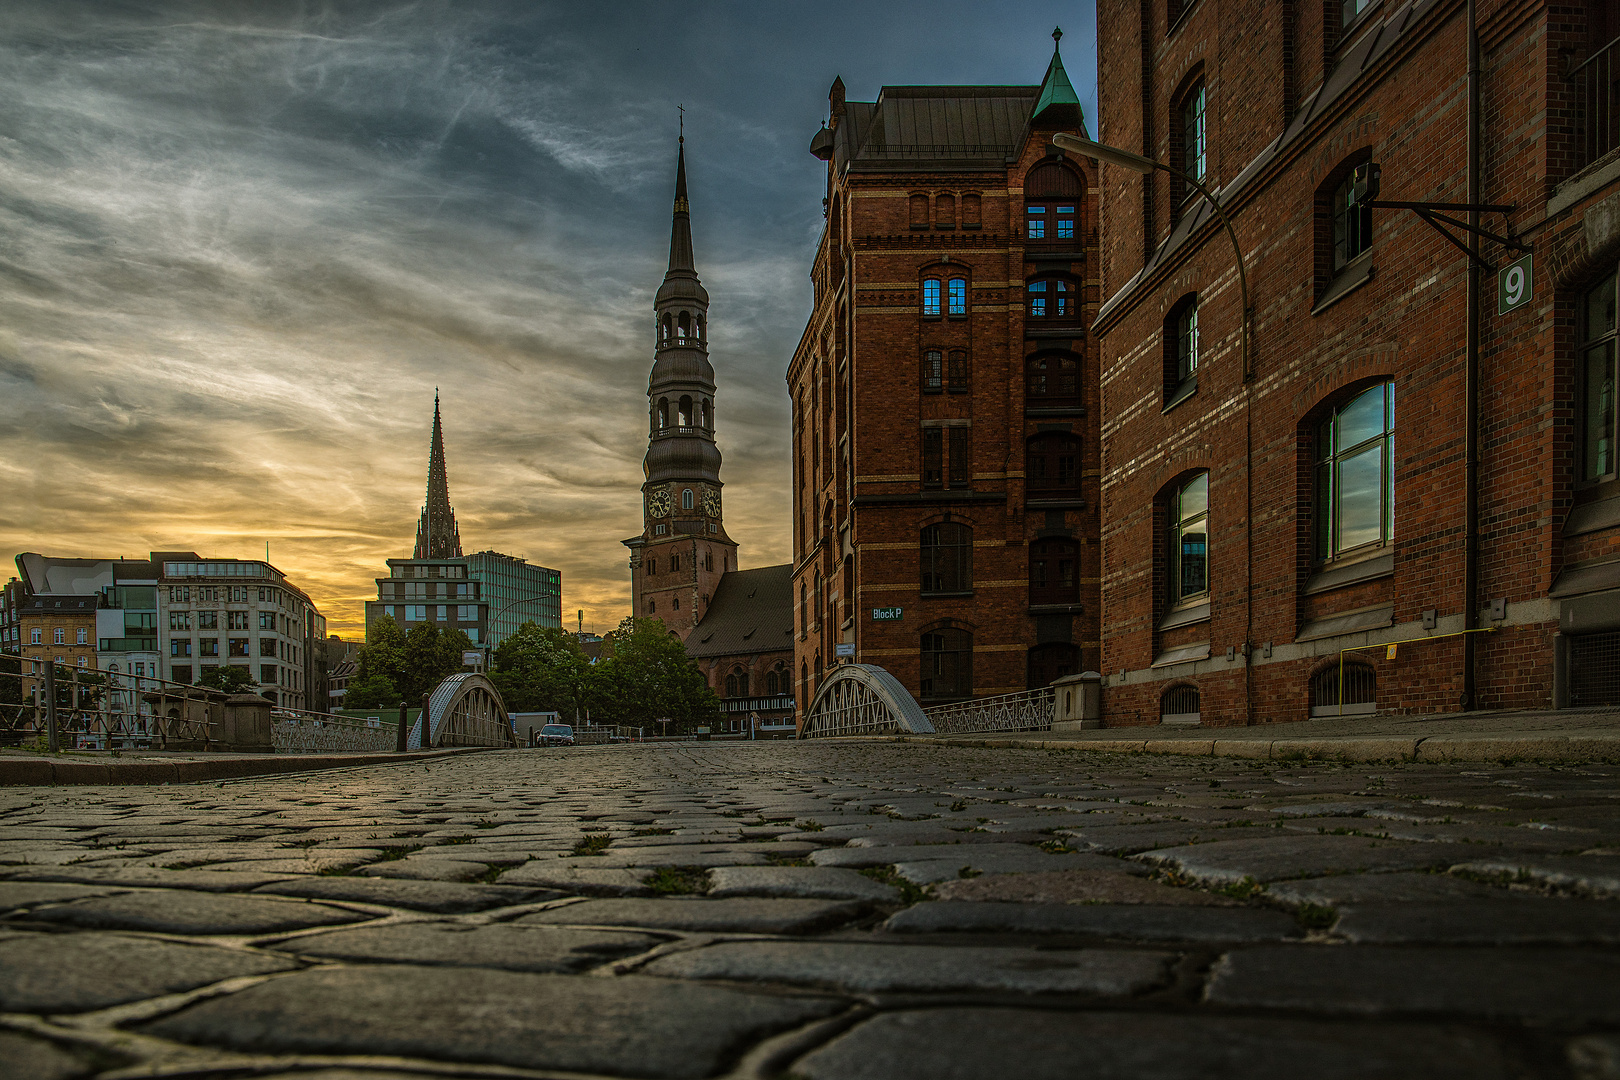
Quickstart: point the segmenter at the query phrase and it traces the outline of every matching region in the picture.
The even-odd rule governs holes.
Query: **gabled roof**
[[[723,576],[704,616],[685,641],[687,652],[695,658],[785,651],[792,648],[794,630],[791,586],[792,564],[728,572]]]

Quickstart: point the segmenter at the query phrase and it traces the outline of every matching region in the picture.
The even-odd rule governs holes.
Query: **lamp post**
[[[1146,175],[1156,170],[1163,171],[1179,178],[1193,187],[1209,204],[1220,220],[1233,246],[1239,279],[1242,308],[1242,368],[1245,382],[1253,377],[1250,350],[1250,310],[1245,267],[1242,252],[1230,220],[1218,201],[1203,183],[1184,172],[1138,154],[1065,133],[1057,133],[1051,138],[1055,146],[1089,156]]]

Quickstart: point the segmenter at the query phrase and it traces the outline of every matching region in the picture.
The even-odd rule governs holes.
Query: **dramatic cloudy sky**
[[[728,525],[747,567],[789,560],[788,413],[783,374],[811,305],[806,272],[822,225],[823,166],[804,149],[825,113],[827,86],[841,73],[851,98],[870,100],[884,83],[1036,83],[1045,70],[1053,25],[1063,26],[1066,68],[1094,116],[1093,6],[1090,2],[640,3],[138,3],[5,0],[0,22],[0,559],[26,549],[61,555],[142,556],[151,549],[194,549],[209,557],[270,557],[316,598],[337,633],[359,634],[363,602],[387,557],[409,556],[423,493],[434,387],[443,393],[451,493],[467,550],[492,548],[562,569],[565,609],[605,632],[629,611],[623,538],[637,532],[653,295],[666,261],[677,104],[684,104],[699,272],[709,290]]]

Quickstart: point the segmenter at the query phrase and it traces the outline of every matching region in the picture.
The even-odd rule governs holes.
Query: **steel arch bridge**
[[[822,684],[810,705],[798,737],[802,739],[858,735],[914,733],[931,734],[935,729],[921,708],[901,683],[879,665],[845,664],[836,668]]]
[[[506,709],[497,689],[486,676],[476,673],[462,673],[448,676],[430,693],[427,705],[411,729],[408,738],[409,749],[469,746],[496,747],[516,747],[516,741]]]

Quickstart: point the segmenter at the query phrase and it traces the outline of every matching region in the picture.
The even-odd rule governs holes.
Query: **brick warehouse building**
[[[1620,260],[1620,152],[1616,152],[1615,20],[1604,4],[1442,0],[1301,2],[1099,3],[1101,141],[1203,177],[1231,218],[1247,270],[1253,351],[1244,372],[1243,311],[1232,243],[1204,201],[1167,173],[1103,167],[1101,344],[1104,661],[1106,722],[1244,724],[1340,713],[1518,709],[1620,703],[1620,487],[1615,460],[1615,273]],[[1355,202],[1356,166],[1379,165],[1378,201],[1511,206],[1478,215],[1481,227],[1532,250],[1531,285],[1500,297],[1496,272],[1522,257],[1518,247],[1479,239],[1477,354],[1469,343],[1470,258],[1411,209]],[[1470,169],[1470,16],[1477,18],[1477,169]]]
[[[872,102],[846,101],[841,79],[832,85],[829,121],[810,146],[828,164],[827,223],[812,269],[815,306],[787,374],[794,422],[794,663],[801,720],[842,642],[854,644],[856,661],[881,665],[925,704],[1018,691],[1098,663],[1096,361],[1086,326],[1096,303],[1094,166],[1052,147],[1052,133],[1085,131],[1078,100],[1055,52],[1041,86],[889,86]]]

